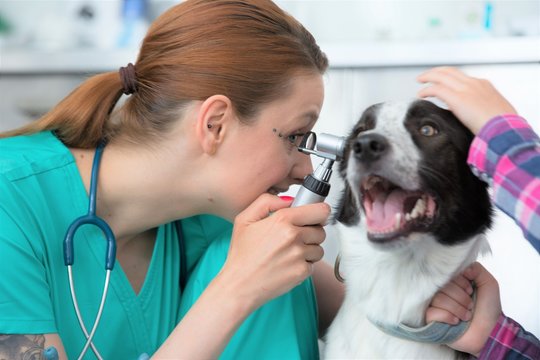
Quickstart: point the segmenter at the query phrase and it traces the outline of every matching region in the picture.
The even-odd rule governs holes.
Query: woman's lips
[[[273,195],[277,195],[285,192],[289,190],[287,189],[277,188],[275,187],[271,187],[267,192]]]

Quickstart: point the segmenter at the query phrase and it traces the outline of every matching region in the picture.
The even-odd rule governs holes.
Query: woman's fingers
[[[317,225],[321,225],[321,226],[326,224],[331,210],[329,204],[323,203],[318,203],[306,205],[298,207],[290,208],[282,210],[282,211],[290,220],[293,225],[298,226]]]
[[[317,245],[306,245],[305,248],[305,259],[307,262],[314,263],[319,261],[323,258],[324,254],[324,250],[321,246]]]
[[[236,217],[235,222],[238,222],[246,224],[252,223],[266,218],[272,213],[276,211],[284,208],[288,208],[292,203],[292,199],[283,199],[277,196],[269,194],[264,194],[260,196],[249,206]]]

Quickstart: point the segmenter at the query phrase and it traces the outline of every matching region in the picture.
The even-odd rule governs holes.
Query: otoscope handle
[[[328,182],[318,179],[312,175],[308,175],[304,180],[302,185],[291,206],[291,207],[295,207],[319,202],[323,202],[328,194],[330,189],[330,185]]]
[[[291,207],[296,207],[315,203],[319,202],[323,202],[325,200],[326,196],[322,196],[311,191],[304,187],[301,187],[292,204],[291,203]]]

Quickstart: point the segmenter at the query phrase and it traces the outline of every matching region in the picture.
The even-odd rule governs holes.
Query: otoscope
[[[346,140],[345,137],[322,133],[318,136],[313,132],[309,132],[304,137],[298,149],[302,153],[310,155],[315,155],[324,159],[313,173],[305,177],[303,183],[294,200],[291,207],[300,206],[324,201],[330,190],[330,185],[329,181],[332,174],[332,167],[334,162],[342,159]]]

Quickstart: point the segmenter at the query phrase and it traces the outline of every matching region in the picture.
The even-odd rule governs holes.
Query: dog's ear
[[[344,189],[338,205],[335,212],[334,220],[348,226],[353,226],[358,224],[360,220],[360,215],[359,206],[351,189],[349,185],[345,183],[345,187]]]

